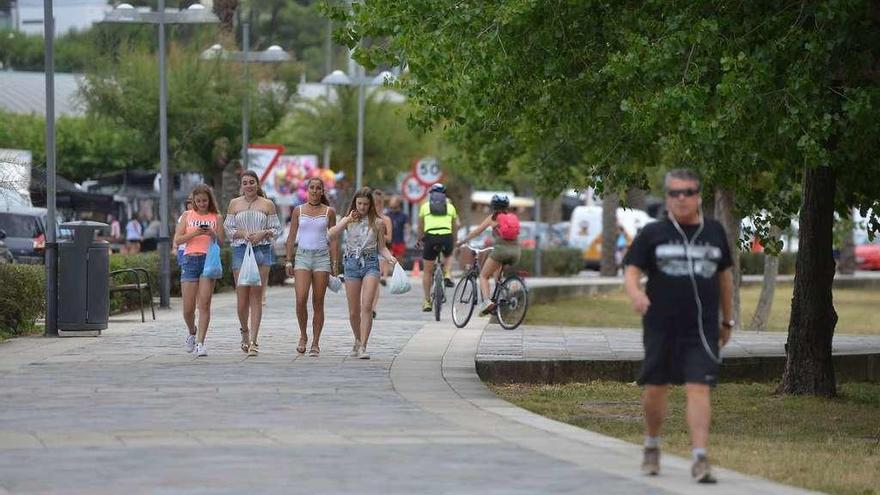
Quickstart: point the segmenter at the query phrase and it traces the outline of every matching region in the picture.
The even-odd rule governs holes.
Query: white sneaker
[[[188,334],[185,341],[185,348],[187,353],[192,353],[195,347],[195,336],[193,335]]]
[[[207,356],[207,354],[206,347],[204,343],[197,343],[196,346],[196,356],[198,357]]]
[[[352,349],[349,355],[351,357],[359,357],[360,343],[361,342],[357,341],[354,344]]]
[[[358,359],[369,360],[370,356],[368,352],[367,352],[365,348],[360,348],[358,352],[357,357]]]

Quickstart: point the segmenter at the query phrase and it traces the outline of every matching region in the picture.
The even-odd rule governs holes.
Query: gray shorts
[[[328,249],[312,250],[297,248],[294,264],[294,270],[303,270],[331,272],[331,265],[329,251]]]

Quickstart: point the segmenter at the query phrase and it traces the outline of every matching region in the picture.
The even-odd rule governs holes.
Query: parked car
[[[857,269],[864,270],[880,270],[880,239],[875,239],[874,242],[857,245],[855,248],[855,253]]]
[[[33,264],[42,263],[44,259],[46,214],[46,208],[20,207],[12,207],[0,212],[0,229],[4,230],[6,234],[4,241],[14,258],[16,262]]]
[[[493,242],[491,233],[491,229],[486,229],[468,243],[471,246],[475,248],[480,249],[491,246]],[[460,227],[457,233],[457,239],[460,241],[464,239],[470,230],[474,230],[474,227]]]
[[[14,259],[10,251],[6,245],[4,241],[6,234],[4,230],[0,229],[0,264],[5,264],[14,263]]]
[[[538,224],[538,234],[540,237],[542,247],[563,247],[567,246],[567,232],[559,231],[553,226],[547,223],[542,222]],[[535,221],[522,221],[520,225],[519,243],[522,248],[535,248],[535,243],[534,234],[536,226]]]

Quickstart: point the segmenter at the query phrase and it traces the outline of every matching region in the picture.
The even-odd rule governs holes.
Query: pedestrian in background
[[[343,247],[343,263],[350,324],[355,340],[350,356],[362,359],[370,359],[367,347],[373,323],[372,313],[375,293],[379,285],[379,254],[392,264],[397,262],[386,245],[382,226],[375,208],[372,191],[369,187],[364,187],[356,192],[351,202],[348,213],[329,231],[330,239],[338,238],[344,230],[346,235]]]
[[[223,243],[222,217],[219,213],[215,197],[211,188],[204,184],[198,184],[191,193],[194,206],[183,214],[178,222],[175,232],[174,243],[185,246],[183,261],[181,265],[181,288],[183,303],[183,316],[188,332],[185,342],[186,351],[191,353],[195,349],[196,356],[207,356],[205,338],[210,321],[211,303],[215,283],[215,279],[202,276],[208,251],[212,242]],[[197,327],[195,320],[196,308],[199,314]]]
[[[691,475],[699,483],[714,483],[707,452],[711,413],[710,394],[717,381],[720,363],[720,349],[728,342],[733,326],[733,289],[731,252],[724,229],[717,221],[704,218],[701,208],[700,179],[692,170],[678,169],[667,172],[664,181],[668,218],[646,225],[632,243],[625,258],[624,287],[633,307],[643,318],[645,357],[637,383],[644,386],[643,399],[646,432],[642,470],[645,475],[659,474],[660,435],[666,412],[669,384],[686,385],[686,418],[691,440],[693,461]],[[642,274],[647,275],[646,291],[640,288]],[[723,316],[719,326],[719,305]]]
[[[300,335],[296,350],[301,354],[305,353],[308,340],[307,328],[308,320],[308,303],[310,288],[312,293],[312,343],[309,349],[310,357],[318,357],[320,352],[320,339],[325,318],[324,302],[330,274],[336,274],[339,262],[335,259],[336,247],[336,240],[330,240],[328,230],[336,224],[336,215],[327,198],[323,181],[316,176],[307,180],[308,199],[306,203],[298,206],[292,211],[289,234],[286,243],[287,262],[286,267],[287,275],[295,278],[295,290],[296,312]]]
[[[224,226],[233,248],[232,268],[236,282],[237,310],[240,323],[241,349],[250,356],[255,356],[258,352],[257,340],[262,317],[263,293],[267,281],[270,268],[274,261],[272,242],[280,233],[280,223],[274,203],[265,197],[257,175],[253,170],[246,170],[240,177],[241,196],[230,201]],[[258,286],[241,286],[237,282],[248,243],[252,246],[253,251],[260,273],[262,283]]]
[[[410,224],[408,215],[403,210],[402,200],[397,196],[390,197],[388,208],[386,215],[391,221],[391,249],[392,253],[398,260],[402,260],[406,252],[407,233]]]
[[[392,224],[390,219],[387,215],[384,206],[384,192],[380,189],[373,189],[373,196],[374,203],[380,223],[385,241],[385,244],[390,250],[392,246]],[[380,285],[385,287],[386,283],[385,277],[389,276],[390,272],[393,267],[384,258],[380,260]],[[374,296],[373,305],[372,318],[375,319],[377,315],[376,310],[378,306],[378,302],[381,289],[377,289]]]
[[[126,225],[126,253],[136,253],[140,252],[141,243],[143,238],[143,228],[136,214],[132,214],[129,221]]]

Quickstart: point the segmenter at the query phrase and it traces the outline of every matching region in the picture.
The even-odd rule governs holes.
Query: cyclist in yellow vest
[[[443,263],[445,276],[444,281],[447,287],[453,286],[450,276],[454,244],[453,233],[459,229],[459,219],[455,208],[446,196],[446,188],[443,184],[437,183],[431,186],[429,193],[429,200],[421,205],[419,213],[419,242],[422,246],[424,263],[423,280],[424,299],[423,311],[428,312],[433,310],[430,294],[433,278],[434,264],[439,252],[445,256]]]

